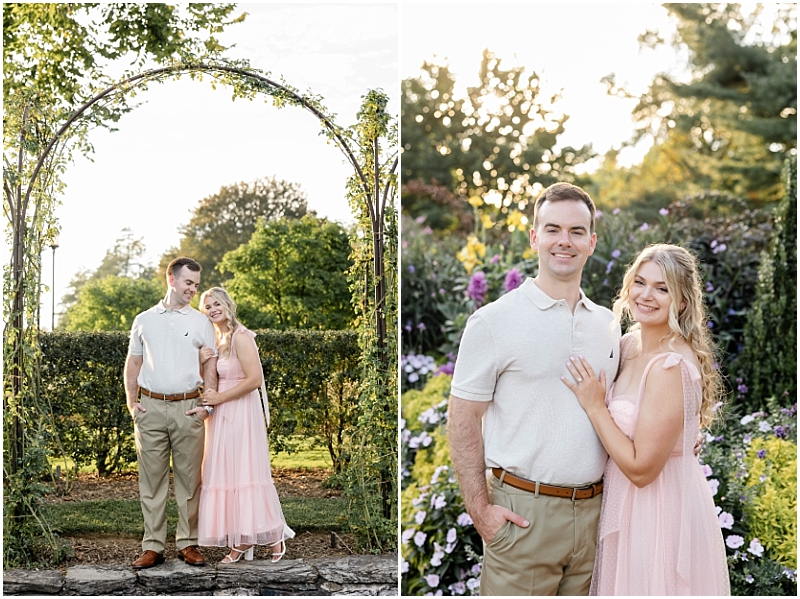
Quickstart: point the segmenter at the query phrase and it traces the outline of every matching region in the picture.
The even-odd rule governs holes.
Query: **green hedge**
[[[315,437],[327,447],[337,472],[348,458],[344,449],[349,431],[354,421],[359,387],[358,346],[356,333],[348,331],[283,331],[261,330],[256,337],[270,401],[270,443],[273,452],[292,450],[298,436]],[[42,365],[42,393],[52,407],[55,426],[65,453],[79,466],[94,464],[101,476],[116,470],[135,460],[135,452],[132,421],[126,407],[123,373],[129,338],[128,332],[41,333]],[[60,451],[53,440],[53,453],[58,455]]]

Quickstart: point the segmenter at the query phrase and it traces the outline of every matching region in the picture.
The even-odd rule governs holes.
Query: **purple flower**
[[[414,272],[415,274],[415,269],[414,265],[409,265],[408,267],[408,271],[413,274]]]
[[[438,367],[434,375],[435,376],[442,374],[451,375],[454,373],[454,362],[450,361]]]
[[[493,265],[494,264],[500,261],[500,255],[498,254],[494,254],[496,255],[493,255],[490,261]]]
[[[598,209],[596,209],[595,218],[599,218],[602,217],[602,211]]]
[[[402,534],[402,542],[404,545],[414,536],[415,530],[414,528],[411,528],[404,530]]]
[[[665,216],[669,214],[669,210],[665,209],[667,208],[663,208],[659,210],[659,214],[662,216]]]
[[[422,547],[424,544],[427,537],[427,534],[421,531],[418,531],[414,536],[413,538],[415,543],[418,547]]]
[[[410,320],[405,324],[404,329],[408,332],[410,332],[412,329],[412,324]]]
[[[616,259],[620,257],[621,253],[622,252],[618,249],[616,249],[611,252],[611,257]]]
[[[710,292],[714,291],[714,287],[712,283],[711,282],[707,282],[706,287],[706,291],[708,292]]]
[[[725,542],[728,547],[732,549],[736,549],[740,547],[744,544],[744,538],[738,535],[730,535],[726,538]]]
[[[619,208],[615,208],[612,213],[614,214],[612,215],[617,215],[619,214],[621,209]]]
[[[766,456],[766,450],[764,449],[762,449],[757,452],[757,457],[760,459],[764,459]]]
[[[609,274],[613,267],[616,261],[612,260],[607,263],[606,272],[606,274]]]
[[[426,330],[426,325],[422,322],[420,322],[417,326],[417,330],[418,328],[421,332],[422,331]]]
[[[468,296],[475,302],[476,306],[482,305],[486,298],[486,294],[488,289],[488,284],[485,275],[481,270],[471,275],[467,290]]]
[[[426,516],[426,511],[422,510],[420,510],[415,514],[414,519],[418,525],[422,524]]]
[[[751,584],[754,582],[754,578],[753,576],[748,574],[748,575],[745,576],[745,580],[746,582]]]
[[[648,223],[644,222],[640,227],[639,229],[640,231],[644,231],[649,229],[649,227]]]
[[[777,438],[786,438],[787,434],[783,426],[777,424],[774,428],[774,433]]]
[[[512,268],[506,275],[504,283],[504,287],[508,293],[509,292],[517,288],[521,285],[523,278],[521,274],[517,268]]]
[[[713,471],[709,465],[705,464],[702,465],[702,470],[705,477],[707,478],[713,474]]]
[[[746,394],[748,391],[748,387],[742,383],[743,384],[739,384],[737,388],[738,392],[742,394]]]
[[[707,325],[709,329],[713,329],[714,327],[715,326],[713,321],[709,320],[707,324]]]

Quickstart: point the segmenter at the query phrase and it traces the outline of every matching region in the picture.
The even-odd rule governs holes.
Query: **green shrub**
[[[745,458],[748,474],[746,486],[758,489],[753,499],[746,508],[750,526],[750,534],[759,540],[775,560],[787,567],[796,569],[797,565],[797,447],[795,443],[777,437],[754,439]]]
[[[355,420],[355,412],[359,383],[357,334],[347,331],[257,331],[256,342],[259,348],[270,404],[270,445],[273,452],[293,450],[298,436],[314,437],[328,449],[336,471],[340,470],[348,458],[344,449]],[[49,400],[65,453],[78,467],[93,464],[101,475],[106,475],[136,460],[132,423],[126,407],[123,376],[129,336],[126,332],[58,333],[41,334],[43,395]]]
[[[745,330],[745,347],[736,371],[737,376],[741,377],[751,393],[746,399],[746,405],[749,410],[763,409],[766,398],[775,395],[782,405],[789,406],[796,400],[797,382],[797,160],[795,155],[786,161],[782,175],[785,191],[784,196],[776,210],[774,234],[768,249],[761,254],[761,264],[758,271],[756,296],[747,319]]]

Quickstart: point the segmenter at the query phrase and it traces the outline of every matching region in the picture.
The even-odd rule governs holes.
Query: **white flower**
[[[722,508],[719,506],[715,506],[716,513],[719,517],[719,515],[721,512]]]
[[[758,538],[754,538],[750,543],[748,549],[749,552],[758,557],[762,557],[764,548],[759,542]]]
[[[408,444],[409,447],[415,449],[419,447],[420,441],[420,436],[416,436],[409,439]]]
[[[468,513],[464,512],[458,516],[457,521],[457,525],[464,527],[473,525],[473,522],[471,518]]]
[[[420,525],[422,524],[426,516],[426,511],[422,510],[420,510],[415,514],[414,518],[417,524]]]
[[[401,573],[404,574],[408,572],[409,570],[409,563],[403,559],[401,565]]]
[[[433,504],[434,509],[440,509],[444,508],[447,504],[447,502],[443,494],[436,496],[435,500]]]
[[[440,579],[439,575],[435,574],[431,574],[424,577],[429,587],[435,588],[439,585]]]
[[[773,429],[772,428],[769,423],[765,421],[761,421],[759,424],[759,431],[763,433],[769,432]]]
[[[714,435],[709,434],[711,433],[706,432],[705,435],[705,442],[709,443],[714,441],[715,439]]]
[[[716,479],[708,479],[707,482],[709,487],[711,491],[712,496],[716,495],[719,485],[719,481]]]
[[[401,429],[405,429],[406,425],[406,420],[403,418],[401,418],[400,421],[400,427]]]
[[[435,550],[430,562],[431,566],[437,567],[441,565],[442,559],[445,555],[443,549],[438,543],[434,543]]]
[[[713,469],[712,471],[711,467],[706,464],[703,464],[702,467],[703,473],[706,478],[707,478],[713,474]]]
[[[428,433],[423,431],[420,436],[420,441],[423,446],[426,447],[430,446],[433,440],[433,439]]]
[[[456,541],[457,537],[457,532],[455,528],[450,528],[447,533],[446,539],[447,543],[453,543]]]
[[[419,375],[415,372],[411,372],[408,376],[407,378],[409,383],[414,383],[418,381],[419,379]]]
[[[473,591],[480,586],[480,579],[478,578],[470,578],[466,583],[467,588],[471,591]]]
[[[740,421],[741,426],[742,425],[746,425],[755,420],[755,418],[751,415],[747,415],[743,417],[742,417]]]
[[[725,542],[728,547],[732,549],[736,549],[740,547],[744,544],[744,538],[738,535],[730,535],[726,538]]]
[[[402,534],[402,543],[405,544],[413,537],[417,529],[411,528],[408,529],[404,530]]]
[[[732,526],[734,522],[734,518],[731,514],[726,512],[721,512],[718,517],[718,520],[720,528],[732,529]]]
[[[455,548],[457,544],[457,543],[453,542],[455,543],[448,543],[445,548],[445,553],[450,554]]]
[[[421,531],[418,531],[414,536],[414,542],[418,547],[422,547],[424,544],[427,537],[427,534]]]

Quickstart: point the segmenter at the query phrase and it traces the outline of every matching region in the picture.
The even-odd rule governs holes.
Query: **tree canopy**
[[[178,247],[171,248],[162,256],[159,267],[159,276],[163,276],[170,261],[176,257],[184,255],[193,258],[203,266],[202,281],[204,287],[221,286],[226,278],[216,267],[226,253],[247,242],[256,229],[256,225],[259,220],[269,221],[284,218],[300,219],[307,211],[307,198],[299,184],[271,177],[265,177],[248,183],[242,182],[222,187],[219,192],[203,199],[193,211],[188,224],[180,227],[181,238]]]
[[[641,96],[633,114],[637,126],[634,141],[650,134],[656,143],[640,168],[618,173],[625,180],[615,182],[621,188],[617,194],[606,193],[601,202],[617,205],[648,203],[656,208],[685,195],[715,189],[738,195],[758,204],[776,201],[782,196],[780,174],[785,152],[796,150],[797,70],[796,5],[778,5],[772,27],[763,27],[760,4],[749,14],[736,4],[664,4],[676,24],[675,36],[669,43],[686,52],[689,80],[683,81],[662,73],[656,76],[647,92]],[[640,37],[641,44],[654,47],[668,42],[649,30]],[[654,190],[659,181],[664,192],[658,199],[644,197],[636,188]],[[611,74],[606,81],[611,94],[630,96],[616,85]]]
[[[484,50],[478,74],[478,84],[468,88],[466,98],[456,97],[454,76],[446,65],[423,63],[420,77],[403,80],[401,120],[403,144],[402,182],[407,185],[414,181],[439,184],[464,199],[489,193],[487,200],[502,216],[516,209],[524,210],[536,190],[558,181],[575,181],[575,167],[593,156],[591,146],[555,148],[558,138],[564,131],[568,116],[557,110],[558,94],[544,98],[539,75],[520,66],[504,68],[501,59],[488,50]],[[418,192],[404,196],[403,209],[415,217],[429,209],[431,200],[422,194]]]
[[[233,277],[225,285],[237,304],[238,314],[243,323],[252,328],[288,329],[292,328],[345,329],[351,326],[354,315],[346,272],[352,265],[348,235],[341,225],[308,214],[298,220],[286,218],[259,222],[254,233],[248,242],[225,256],[220,265],[221,270],[233,272]]]
[[[166,289],[165,284],[152,279],[143,278],[135,279],[119,276],[109,275],[102,278],[91,280],[83,285],[77,295],[77,302],[68,308],[63,329],[70,331],[129,331],[136,315],[153,306],[163,297]]]
[[[244,20],[246,13],[232,19],[235,4],[196,4],[175,5],[152,3],[3,3],[3,91],[5,103],[17,91],[24,89],[35,93],[38,100],[59,108],[70,108],[89,97],[92,91],[110,80],[106,69],[110,60],[125,59],[135,68],[141,68],[148,59],[163,63],[173,59],[194,55],[216,55],[225,49],[214,36],[228,25]]]

